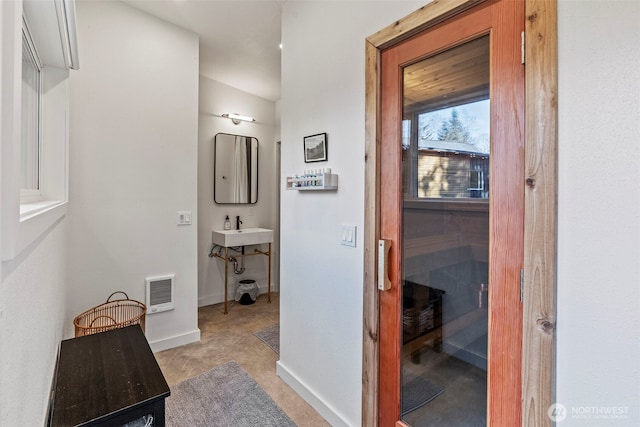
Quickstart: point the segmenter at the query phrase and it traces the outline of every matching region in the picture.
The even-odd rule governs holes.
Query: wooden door
[[[379,426],[461,425],[465,422],[500,426],[521,424],[522,309],[520,299],[521,272],[523,267],[524,179],[524,67],[521,60],[521,35],[524,28],[524,2],[509,0],[490,0],[385,50],[381,54],[380,238],[391,241],[388,266],[391,289],[380,293]],[[490,150],[478,148],[477,142],[441,141],[437,138],[459,118],[452,112],[447,125],[429,133],[420,117],[428,114],[485,100],[489,103]],[[460,384],[470,380],[463,375],[452,379],[439,376],[440,385],[428,375],[437,376],[443,371],[470,372],[477,390],[485,368],[484,396],[464,396]],[[409,400],[409,387],[428,403],[411,402],[424,417],[414,417],[402,405]],[[486,346],[484,355],[453,343],[462,334],[477,347]],[[487,65],[486,77],[474,78],[475,73],[483,74],[481,62]],[[477,413],[465,414],[474,405]],[[416,79],[419,69],[425,73]],[[446,171],[436,176],[434,170]],[[427,370],[419,367],[431,363]]]

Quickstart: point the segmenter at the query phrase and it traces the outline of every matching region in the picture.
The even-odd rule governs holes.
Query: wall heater
[[[175,275],[166,275],[168,276],[151,277],[146,279],[146,296],[147,314],[152,314],[174,309],[174,281]]]

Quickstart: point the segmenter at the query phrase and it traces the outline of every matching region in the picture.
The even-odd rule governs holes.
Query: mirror
[[[223,133],[219,133],[215,135],[214,150],[214,201],[218,204],[255,204],[258,199],[258,138]]]

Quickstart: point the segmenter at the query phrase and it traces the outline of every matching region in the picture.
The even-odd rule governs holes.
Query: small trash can
[[[253,304],[256,300],[258,296],[259,292],[259,287],[256,281],[252,279],[245,279],[239,281],[237,287],[235,299],[239,304],[244,305],[248,305]]]

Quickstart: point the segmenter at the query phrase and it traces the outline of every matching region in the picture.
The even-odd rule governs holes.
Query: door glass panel
[[[489,36],[487,35],[435,55],[404,68],[403,79],[402,172],[403,178],[403,249],[401,397],[402,420],[414,427],[441,425],[486,426],[487,389],[488,275],[490,168]]]

